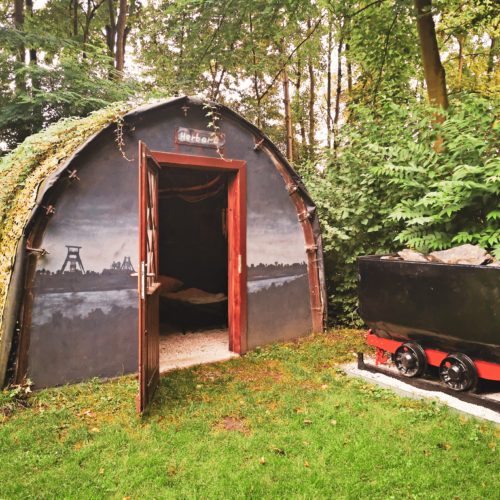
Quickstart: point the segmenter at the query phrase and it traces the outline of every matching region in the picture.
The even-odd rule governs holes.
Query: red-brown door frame
[[[238,160],[155,151],[151,151],[151,155],[162,167],[167,166],[229,172],[228,197],[228,314],[229,349],[239,354],[245,353],[247,349],[247,279],[246,244],[246,161]]]

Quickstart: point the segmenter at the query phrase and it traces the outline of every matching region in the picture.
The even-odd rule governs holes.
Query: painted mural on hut
[[[202,129],[207,117],[202,106],[192,104],[184,108],[173,107],[149,111],[137,117],[127,131],[125,149],[119,152],[112,132],[103,134],[80,154],[71,167],[79,170],[80,180],[67,188],[57,201],[56,212],[51,218],[44,235],[42,245],[50,253],[38,260],[28,358],[28,375],[38,387],[57,385],[97,376],[113,376],[137,371],[137,303],[136,280],[129,276],[137,266],[137,140],[143,140],[151,150],[175,151],[179,153],[212,156],[220,156],[218,150],[175,143],[175,127]],[[247,161],[248,348],[306,335],[312,327],[304,235],[295,208],[285,187],[285,183],[268,153],[254,148],[255,136],[236,119],[223,117],[219,126],[225,135],[224,156]],[[73,256],[63,269],[71,247],[78,254],[82,267]]]
[[[293,207],[287,206],[291,202],[287,197],[282,200],[275,196],[273,200],[274,207],[270,207],[249,213],[247,242],[248,282],[249,348],[269,343],[269,339],[282,340],[291,339],[311,331],[311,316],[309,295],[308,269],[305,260],[304,237]],[[274,213],[275,218],[265,216],[266,209]],[[280,208],[279,201],[286,205]]]
[[[43,245],[48,254],[39,259],[33,287],[34,298],[30,333],[28,375],[38,387],[52,386],[97,376],[108,377],[135,371],[137,366],[136,330],[137,320],[137,279],[134,275],[137,259],[137,209],[135,190],[127,185],[135,186],[136,180],[133,169],[125,171],[111,161],[103,169],[100,163],[89,163],[80,174],[80,181],[61,197],[44,234]],[[108,178],[114,174],[120,174],[114,185],[110,184]],[[114,188],[119,189],[120,196],[115,196]]]

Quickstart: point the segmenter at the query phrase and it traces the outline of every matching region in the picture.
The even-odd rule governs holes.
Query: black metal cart
[[[462,391],[472,389],[479,378],[500,381],[500,268],[489,266],[453,265],[425,262],[413,262],[385,259],[378,256],[367,256],[358,258],[359,302],[359,313],[371,331],[367,338],[368,343],[379,349],[379,361],[382,357],[381,351],[390,352],[400,373],[407,377],[418,377],[424,373],[428,365],[439,367],[440,378],[451,390]]]

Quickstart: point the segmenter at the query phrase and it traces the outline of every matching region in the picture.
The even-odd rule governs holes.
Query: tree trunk
[[[122,80],[123,76],[125,57],[126,24],[127,22],[127,11],[128,9],[127,0],[119,0],[119,12],[116,27],[116,47],[115,60],[116,78]]]
[[[14,25],[17,30],[21,30],[23,29],[24,21],[24,0],[14,0]]]
[[[301,141],[300,148],[300,154],[297,147],[294,149],[296,158],[305,150],[307,146],[306,131],[304,120],[304,116],[301,98],[302,74],[302,66],[301,62],[300,55],[298,55],[297,60],[297,79],[295,84],[296,90],[297,111],[296,113],[298,125],[299,125]]]
[[[109,78],[113,78],[115,58],[115,50],[116,28],[115,13],[114,9],[113,0],[107,0],[109,20],[109,24],[106,24],[105,28],[106,38],[106,42],[108,50],[108,55],[110,59],[111,67],[109,74]]]
[[[85,21],[83,31],[83,45],[85,46],[87,43],[89,38],[90,32],[91,15],[90,14],[91,10],[90,9],[90,0],[88,0],[87,3],[87,10],[85,13]],[[106,37],[106,42],[108,46],[108,50],[109,52],[109,48],[107,36]],[[107,34],[108,26],[105,27],[106,31],[106,36]],[[85,56],[85,51],[84,54]]]
[[[342,89],[342,53],[343,39],[342,35],[338,43],[337,58],[337,78],[336,85],[335,108],[333,122],[334,144],[333,142],[334,150],[337,150],[339,143],[339,128],[340,108],[340,104]]]
[[[215,90],[213,100],[216,102],[219,96],[222,83],[226,74],[226,70],[227,69],[223,68]]]
[[[40,79],[37,73],[37,67],[38,63],[37,58],[37,49],[30,47],[29,50],[29,65],[30,69],[29,74],[29,80],[26,79],[26,85],[29,81],[29,94],[33,100],[36,96],[36,90],[40,88]],[[32,134],[41,129],[43,124],[42,113],[35,111],[36,112],[31,111],[30,132]],[[29,18],[33,18],[33,0],[26,0],[26,11]]]
[[[14,0],[14,25],[16,30],[22,31],[24,27],[24,0]],[[21,42],[17,47],[15,55],[19,67],[24,66],[26,62],[25,58],[26,52],[25,45]],[[26,92],[26,82],[24,76],[17,71],[15,77],[16,92]]]
[[[464,43],[464,35],[460,35],[456,37],[459,45],[458,60],[458,87],[461,88],[462,84],[463,71],[464,63],[463,49]]]
[[[210,90],[210,101],[216,101],[218,97],[223,80],[226,73],[226,68],[220,66],[219,61],[216,59],[212,65],[212,61],[209,61],[209,70],[211,75]]]
[[[439,52],[437,41],[434,21],[432,15],[432,0],[414,0],[417,13],[417,28],[419,36],[421,54],[428,96],[430,102],[444,109],[448,109],[448,101],[445,70],[442,65]],[[437,120],[443,121],[442,116]]]
[[[252,16],[250,13],[249,20],[249,24],[250,32],[252,43],[252,51],[253,73],[253,86],[255,95],[257,112],[257,127],[261,129],[262,122],[261,97],[259,87],[259,79],[257,69],[257,62],[256,53],[254,45],[253,32],[253,23]]]
[[[347,69],[347,85],[349,96],[353,95],[352,94],[353,85],[352,74],[352,64],[350,60],[350,46],[348,42],[346,42],[344,51],[345,53]]]
[[[35,48],[30,48],[29,51],[29,55],[30,65],[37,65],[37,52]],[[26,0],[26,9],[28,13],[30,18],[33,17],[33,0]]]
[[[78,34],[78,11],[79,1],[77,0],[71,0],[71,4],[72,26],[72,34],[75,38]]]
[[[316,124],[315,119],[315,112],[314,110],[316,97],[315,94],[315,81],[314,68],[312,62],[312,58],[309,58],[308,61],[309,85],[310,85],[309,94],[309,129],[308,133],[309,137],[309,148],[310,158],[314,157],[315,147],[315,128]]]
[[[327,73],[327,94],[326,98],[327,104],[326,114],[327,122],[327,145],[329,149],[331,146],[332,123],[331,108],[331,97],[332,75],[332,48],[333,40],[332,27],[332,23],[330,22],[328,34]]]
[[[36,66],[38,65],[37,56],[37,50],[32,47],[29,50],[29,63],[31,71],[30,70],[31,86],[31,96],[35,95],[34,94],[34,90],[40,88],[40,82],[37,74],[37,70]],[[30,18],[34,17],[33,16],[33,0],[26,0],[26,10]],[[33,129],[37,129],[36,125]]]
[[[283,73],[283,89],[284,99],[285,119],[286,141],[286,156],[289,161],[293,161],[293,137],[292,120],[290,99],[289,82],[288,73],[286,68],[284,68]]]
[[[308,58],[308,63],[309,83],[310,87],[309,96],[309,152],[310,158],[314,158],[316,144],[315,133],[316,122],[315,117],[315,105],[316,97],[315,78],[313,60],[310,55]],[[309,32],[311,30],[312,24],[309,18],[307,23]]]
[[[495,36],[491,36],[490,48],[489,52],[488,57],[487,71],[488,81],[492,78],[491,77],[495,63],[496,38]]]

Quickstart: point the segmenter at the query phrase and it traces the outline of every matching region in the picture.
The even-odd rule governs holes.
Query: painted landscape
[[[272,288],[273,289],[280,288],[280,291],[284,291],[282,287],[302,277],[307,275],[307,265],[304,263],[298,263],[289,265],[277,264],[269,265],[260,264],[256,266],[252,265],[248,267],[248,289],[249,293],[261,292],[261,291]]]
[[[137,348],[135,340],[137,326],[137,277],[132,276],[134,269],[128,256],[118,261],[113,261],[109,267],[100,272],[86,269],[80,255],[80,247],[69,246],[67,255],[61,267],[56,272],[43,269],[37,271],[34,283],[34,299],[30,341],[28,374],[38,388],[83,380],[92,376],[109,377],[135,371],[137,366]]]

